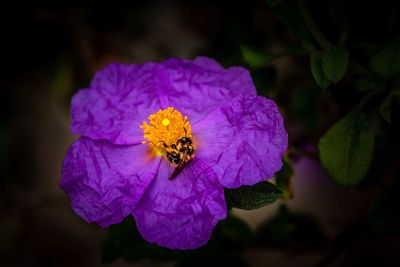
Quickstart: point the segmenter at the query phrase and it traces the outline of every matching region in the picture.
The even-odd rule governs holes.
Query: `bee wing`
[[[179,169],[177,168],[181,169],[186,165],[188,156],[188,152],[185,148],[184,154],[183,152],[183,156],[181,160],[181,161],[176,168]]]
[[[186,159],[187,161],[188,153],[186,149],[183,154],[183,156],[180,162],[172,174],[169,179],[170,180],[174,179],[177,175],[178,176],[183,169],[187,162]]]

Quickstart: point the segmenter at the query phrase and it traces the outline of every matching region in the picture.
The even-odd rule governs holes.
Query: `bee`
[[[168,178],[171,180],[178,176],[185,166],[193,157],[195,150],[195,148],[192,142],[191,138],[187,137],[186,129],[184,127],[185,136],[177,140],[175,144],[168,146],[164,143],[167,153],[166,155],[168,160],[175,168],[173,174]]]

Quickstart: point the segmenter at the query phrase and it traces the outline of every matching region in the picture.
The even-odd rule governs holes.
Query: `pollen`
[[[148,118],[148,122],[145,122],[140,126],[143,130],[143,136],[146,140],[142,143],[149,143],[150,145],[158,155],[163,154],[171,145],[176,144],[177,141],[183,137],[192,138],[191,127],[189,122],[187,116],[183,116],[179,111],[172,107],[169,107],[165,109],[159,110],[155,113],[151,114]]]
[[[164,118],[162,121],[162,123],[165,127],[166,126],[170,125],[170,120],[168,118]]]

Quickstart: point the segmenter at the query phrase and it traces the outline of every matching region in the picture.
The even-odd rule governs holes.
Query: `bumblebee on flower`
[[[164,110],[160,110],[156,113],[149,116],[150,126],[145,122],[140,126],[144,131],[144,137],[148,139],[148,141],[143,141],[144,144],[149,143],[151,144],[151,148],[155,150],[156,153],[164,156],[175,168],[175,170],[170,179],[172,179],[176,177],[187,163],[194,157],[195,147],[192,141],[192,136],[190,132],[191,128],[189,123],[187,117],[183,117],[181,113],[172,107],[170,107]]]
[[[193,60],[170,59],[159,63],[152,62],[141,65],[112,64],[99,71],[94,78],[89,88],[81,90],[73,97],[71,106],[72,132],[82,135],[69,148],[63,163],[61,187],[69,195],[73,210],[87,222],[94,222],[104,227],[120,222],[127,216],[132,215],[142,236],[149,242],[174,249],[192,249],[204,245],[209,239],[216,224],[226,217],[227,212],[223,188],[236,188],[242,185],[252,185],[270,178],[282,167],[282,158],[287,146],[287,137],[282,118],[274,102],[256,95],[256,91],[248,71],[240,67],[223,68],[214,60],[204,57],[198,57]]]

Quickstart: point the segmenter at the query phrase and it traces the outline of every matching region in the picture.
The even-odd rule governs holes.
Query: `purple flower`
[[[94,222],[104,227],[121,222],[126,216],[133,215],[139,231],[146,240],[173,249],[192,249],[202,246],[208,241],[217,222],[225,218],[227,213],[223,188],[234,188],[244,185],[252,185],[272,177],[282,167],[281,159],[287,147],[287,137],[282,118],[274,102],[257,95],[249,72],[240,66],[225,69],[213,60],[205,57],[198,57],[193,60],[172,59],[158,63],[152,62],[140,65],[111,64],[98,72],[88,88],[79,91],[72,99],[72,132],[82,136],[70,146],[63,163],[61,188],[69,195],[73,210],[88,223]]]

